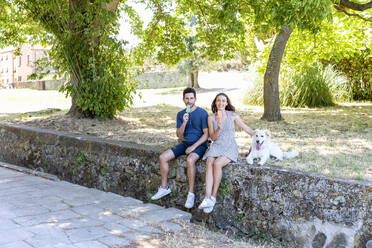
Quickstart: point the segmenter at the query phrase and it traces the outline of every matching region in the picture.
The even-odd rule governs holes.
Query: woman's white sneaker
[[[209,200],[209,198],[204,198],[204,199],[201,204],[200,204],[198,208],[200,209],[209,208],[214,206],[215,200],[213,202],[212,198],[212,196]]]
[[[168,187],[165,189],[160,186],[156,194],[151,197],[152,200],[157,200],[169,194],[170,192],[171,194],[171,191],[169,187]]]
[[[208,214],[212,212],[215,204],[216,202],[216,198],[215,198],[212,196],[210,200],[213,204],[213,205],[209,207],[203,208],[203,212]]]

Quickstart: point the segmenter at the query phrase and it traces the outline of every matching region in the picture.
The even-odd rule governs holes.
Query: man
[[[167,184],[169,165],[168,166],[169,161],[181,155],[187,155],[186,161],[187,163],[187,173],[189,186],[189,190],[185,206],[187,208],[193,208],[195,196],[194,193],[194,188],[195,174],[196,170],[195,165],[196,161],[203,156],[207,148],[208,130],[208,123],[207,125],[208,114],[205,110],[195,105],[196,97],[196,91],[192,88],[186,88],[183,92],[183,100],[187,108],[177,113],[177,128],[176,132],[177,136],[182,142],[179,144],[164,152],[159,156],[161,179],[161,185],[158,190],[158,192],[150,199],[157,200],[169,194],[171,191]]]

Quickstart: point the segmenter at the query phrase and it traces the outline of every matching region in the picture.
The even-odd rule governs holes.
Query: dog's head
[[[256,129],[252,138],[252,145],[256,150],[260,150],[262,146],[263,144],[264,146],[264,142],[268,140],[270,136],[270,132],[267,130],[262,130]]]

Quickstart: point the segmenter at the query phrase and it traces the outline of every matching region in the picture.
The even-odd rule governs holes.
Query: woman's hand
[[[221,110],[218,110],[216,114],[216,119],[217,127],[221,130],[222,128],[223,116],[224,118],[223,113]]]

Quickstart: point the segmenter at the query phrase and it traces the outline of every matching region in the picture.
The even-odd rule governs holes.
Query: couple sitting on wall
[[[219,92],[213,101],[211,106],[213,114],[209,116],[205,109],[195,106],[196,96],[196,91],[192,88],[186,88],[183,92],[183,100],[187,108],[177,113],[177,128],[176,133],[181,143],[162,153],[159,158],[160,163],[161,183],[157,193],[150,199],[157,200],[169,194],[171,191],[167,184],[168,174],[169,169],[168,162],[173,159],[181,155],[187,155],[187,173],[189,185],[189,190],[185,206],[187,208],[193,208],[195,199],[194,190],[194,185],[196,169],[195,164],[199,158],[206,159],[205,186],[205,198],[198,207],[206,213],[212,212],[216,201],[217,192],[219,187],[222,176],[222,168],[232,161],[236,162],[238,157],[238,147],[234,135],[234,123],[241,127],[243,130],[252,136],[254,131],[242,122],[238,115],[235,113],[235,109],[227,95]],[[207,142],[209,136],[213,142],[206,153],[208,147]]]

